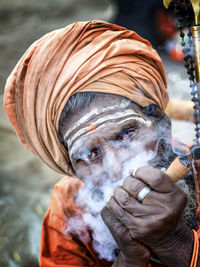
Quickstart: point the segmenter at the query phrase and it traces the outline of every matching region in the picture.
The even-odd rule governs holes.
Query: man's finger
[[[135,177],[127,176],[129,177],[126,177],[123,183],[123,187],[132,197],[136,199],[139,193],[143,188],[147,186],[144,182],[139,179],[138,179]]]
[[[147,214],[142,217],[136,217],[132,215],[124,209],[115,201],[114,197],[112,197],[109,201],[107,205],[108,205],[108,207],[120,221],[129,231],[132,238],[138,240],[143,243],[146,244],[149,242],[148,237],[151,236],[156,236],[159,232],[160,231],[165,231],[166,224],[163,218],[167,216],[163,215],[161,210],[157,210],[158,214],[150,214],[152,215]],[[116,231],[118,230],[117,228]]]
[[[117,187],[114,192],[114,198],[119,205],[125,210],[132,214],[133,216],[138,217],[146,217],[147,215],[151,215],[155,213],[154,207],[147,205],[149,206],[140,203],[127,192],[127,191],[120,187]]]
[[[157,169],[150,167],[141,167],[136,170],[135,175],[134,177],[138,178],[142,182],[148,185],[154,190],[158,192],[165,193],[171,192],[172,190],[173,192],[176,187],[178,191],[178,189],[168,175],[164,172],[158,169]]]
[[[112,235],[119,247],[121,247],[121,243],[126,242],[131,242],[132,240],[130,236],[130,235],[126,234],[128,233],[128,230],[125,225],[123,225],[121,221],[116,217],[108,207],[104,207],[101,212],[101,214],[102,218]]]
[[[122,224],[118,218],[107,208],[109,207],[104,207],[101,212],[101,216],[104,222],[109,229],[114,228],[116,228]]]
[[[140,219],[142,218],[132,216],[132,215],[121,207],[120,206],[115,200],[114,197],[111,197],[111,198],[107,204],[108,207],[121,223],[128,228],[132,233],[140,224],[140,222],[144,219]],[[133,235],[132,237],[134,237]]]

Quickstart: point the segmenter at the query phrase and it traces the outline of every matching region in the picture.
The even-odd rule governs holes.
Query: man
[[[99,21],[74,23],[65,28],[47,34],[32,45],[19,62],[8,79],[5,92],[5,107],[18,135],[27,148],[37,155],[54,170],[68,175],[55,186],[49,207],[43,222],[41,246],[41,266],[145,266],[159,262],[168,266],[189,266],[190,261],[193,267],[198,255],[198,246],[197,234],[189,228],[197,226],[193,216],[196,206],[193,183],[184,183],[185,190],[192,196],[182,222],[182,216],[186,203],[185,193],[160,169],[168,166],[174,157],[170,145],[170,122],[164,112],[168,99],[166,88],[166,80],[161,60],[150,44],[135,33],[119,26]],[[100,241],[102,232],[95,243],[95,231],[91,226],[91,216],[99,218],[100,204],[107,194],[108,183],[110,187],[118,186],[100,214],[119,248],[115,258],[102,256],[102,249],[109,250],[106,242],[103,246]],[[189,209],[190,227],[186,225]],[[94,198],[96,204],[91,208]],[[89,185],[85,192],[85,185]],[[124,181],[120,184],[122,177]]]

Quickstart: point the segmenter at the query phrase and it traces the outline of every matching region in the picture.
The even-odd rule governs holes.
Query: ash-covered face
[[[100,256],[110,261],[114,260],[113,252],[116,247],[116,243],[101,218],[100,212],[106,204],[108,198],[112,196],[115,188],[123,184],[123,178],[129,175],[129,170],[148,165],[159,168],[167,168],[173,159],[174,155],[171,148],[171,125],[168,117],[161,113],[156,114],[143,109],[129,100],[116,95],[105,94],[97,97],[86,107],[78,112],[70,113],[70,116],[64,116],[64,119],[60,125],[60,135],[63,143],[68,152],[71,163],[77,177],[85,181],[83,186],[79,191],[76,197],[76,204],[84,209],[83,222],[80,222],[80,218],[74,217],[70,219],[69,227],[65,232],[73,232],[76,227],[80,230],[82,223],[93,231],[93,246]],[[184,214],[184,222],[189,222],[190,226],[194,226],[195,222],[195,200],[193,186],[188,185],[183,181],[178,184],[186,193],[189,197],[188,205]]]
[[[66,127],[62,127],[61,132],[65,147],[67,147],[70,160],[76,175],[82,179],[94,179],[98,182],[105,179],[117,180],[128,175],[129,169],[146,165],[150,165],[156,167],[166,167],[167,162],[163,159],[170,159],[165,154],[167,150],[168,155],[170,150],[165,148],[170,146],[171,132],[171,128],[169,120],[162,119],[158,119],[148,116],[143,113],[141,108],[129,100],[116,95],[105,94],[97,97],[90,105],[80,112],[71,115],[66,124]]]

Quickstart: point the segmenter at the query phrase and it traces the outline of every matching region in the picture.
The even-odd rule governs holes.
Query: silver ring
[[[150,193],[151,189],[149,186],[145,186],[138,194],[137,196],[137,200],[140,202],[142,202],[143,199]]]

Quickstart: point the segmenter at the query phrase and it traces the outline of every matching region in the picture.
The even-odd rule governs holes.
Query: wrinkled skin
[[[192,251],[193,241],[193,236],[191,231],[180,219],[186,203],[186,196],[170,179],[164,172],[158,169],[150,167],[142,167],[137,170],[135,175],[127,177],[124,181],[123,186],[115,189],[113,197],[111,198],[102,212],[102,218],[116,241],[120,249],[120,254],[112,266],[146,266],[152,255],[168,266],[189,266]],[[165,139],[166,143],[170,144],[170,126],[168,121],[163,125],[163,121],[156,120],[143,114],[138,106],[128,100],[126,105],[120,107],[121,97],[112,95],[105,95],[94,100],[91,105],[81,112],[72,114],[66,123],[66,127],[62,127],[60,131],[63,137],[65,147],[67,147],[72,166],[77,176],[84,180],[94,176],[96,183],[102,179],[120,179],[122,175],[122,166],[125,160],[135,156],[139,153],[140,146],[131,152],[127,142],[143,144],[145,150],[157,150],[157,156],[151,161],[151,166],[155,167],[159,166],[159,142],[161,137]],[[146,185],[150,186],[152,190],[141,203],[137,201],[137,196],[140,190]],[[84,120],[81,119],[96,107],[98,112],[89,116]],[[127,109],[131,109],[133,113],[125,116],[123,115]],[[104,108],[113,106],[113,109],[106,112]],[[113,144],[114,140],[121,144],[116,147]],[[91,130],[91,125],[95,125],[95,129]],[[71,128],[73,129],[70,133],[66,130]],[[118,117],[111,115],[120,113]],[[99,125],[98,124],[99,119],[103,119]],[[125,158],[121,155],[127,154]]]
[[[180,218],[186,203],[186,195],[176,186],[173,183],[167,175],[159,170],[148,167],[143,167],[136,171],[135,177],[127,177],[124,182],[122,188],[119,187],[114,190],[114,197],[109,200],[108,205],[117,218],[129,229],[132,237],[141,241],[151,247],[158,246],[164,242],[166,237],[172,233]],[[150,186],[152,190],[144,199],[141,204],[137,199],[138,192],[147,185]],[[173,203],[173,205],[169,205],[169,203]],[[152,239],[148,239],[150,235]],[[156,231],[160,228],[159,232]]]
[[[119,220],[117,218],[109,209],[110,208],[106,207],[102,210],[102,216],[104,220],[104,221],[110,230],[120,250],[120,254],[119,254],[117,259],[113,266],[146,266],[150,259],[151,254],[148,248],[141,244],[141,243],[131,236],[129,229]]]
[[[124,182],[123,187],[119,187],[115,189],[113,197],[109,201],[105,209],[110,211],[111,217],[105,216],[105,211],[102,211],[102,216],[109,229],[115,227],[111,219],[113,215],[125,226],[127,227],[132,238],[139,241],[150,249],[162,263],[166,264],[168,266],[188,266],[190,259],[192,248],[192,234],[189,228],[180,221],[181,215],[186,203],[186,196],[170,179],[163,171],[149,167],[138,168],[134,177],[127,177]],[[150,186],[152,190],[141,203],[136,200],[139,191],[146,185]],[[146,266],[145,264],[135,265],[138,266]],[[185,256],[183,257],[183,251]]]

